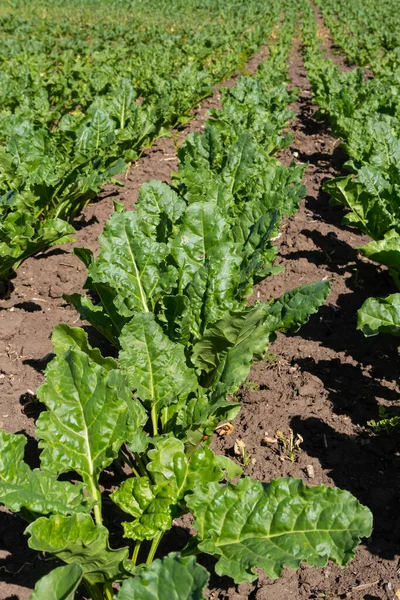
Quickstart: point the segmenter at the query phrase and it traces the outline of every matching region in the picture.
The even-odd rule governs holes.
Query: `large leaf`
[[[358,322],[357,326],[367,337],[375,335],[379,333],[388,333],[396,336],[400,335],[400,294],[396,293],[384,298],[370,298],[366,300],[358,312]]]
[[[89,515],[79,514],[70,517],[54,516],[48,518],[40,517],[25,530],[30,536],[28,543],[30,547],[36,550],[50,553],[68,564],[75,563],[81,565],[84,575],[92,583],[112,581],[121,576],[124,572],[122,565],[128,554],[128,548],[113,550],[109,547],[108,531],[104,526],[95,524]]]
[[[55,354],[62,354],[72,348],[76,348],[87,354],[92,361],[100,365],[108,371],[118,368],[117,362],[111,357],[104,358],[101,354],[99,349],[91,347],[88,341],[88,336],[84,329],[79,327],[73,328],[66,324],[58,324],[53,330],[51,338],[53,345]]]
[[[254,354],[262,356],[267,349],[270,341],[273,337],[273,328],[271,323],[268,319],[268,305],[259,305],[236,313],[230,312],[220,320],[207,328],[203,337],[194,345],[192,359],[195,365],[202,369],[206,374],[203,383],[204,387],[216,387],[216,397],[222,397],[234,392],[240,384],[248,375]]]
[[[163,294],[170,293],[177,276],[175,267],[166,264],[165,260],[169,252],[166,244],[157,241],[152,237],[146,235],[142,221],[136,212],[115,212],[108,221],[104,232],[100,237],[101,248],[99,257],[89,271],[89,276],[92,281],[106,284],[117,293],[114,303],[122,316],[132,316],[135,311],[142,311],[147,312],[153,308],[158,300]]]
[[[198,549],[217,557],[216,571],[220,576],[229,575],[238,583],[256,579],[255,567],[263,569],[270,578],[279,577],[285,565],[296,570],[302,561],[312,566],[324,566],[329,558],[342,567],[354,556],[354,551],[361,538],[371,534],[372,516],[369,510],[363,506],[348,492],[324,486],[308,487],[299,480],[289,478],[273,480],[268,484],[254,481],[250,478],[244,478],[236,485],[229,483],[225,486],[215,483],[195,488],[194,493],[186,498],[188,506],[195,516],[194,526],[197,531]]]
[[[400,235],[395,230],[391,230],[383,239],[377,241],[373,241],[359,249],[365,256],[372,260],[380,263],[395,271],[400,272]]]
[[[97,483],[100,472],[114,460],[118,453],[120,447],[126,440],[131,411],[135,411],[135,405],[123,374],[118,370],[110,370],[97,363],[93,362],[87,354],[74,347],[55,358],[46,369],[46,382],[38,391],[38,397],[46,406],[48,410],[40,414],[37,424],[37,434],[40,439],[39,445],[43,450],[41,456],[42,466],[58,474],[73,470],[81,475],[92,497],[98,502],[99,498]]]
[[[27,440],[23,435],[8,434],[0,429],[0,503],[5,505],[11,511],[18,512],[23,508],[32,513],[47,515],[52,514],[68,515],[72,513],[90,511],[91,505],[85,494],[83,485],[58,481],[54,473],[37,469],[32,470],[24,461],[24,451]]]
[[[156,235],[158,241],[167,242],[169,237],[172,233],[172,226],[179,220],[186,208],[186,204],[169,185],[163,182],[155,180],[142,184],[140,188],[138,201],[136,205],[138,215],[141,219],[143,230],[149,235]]]
[[[203,266],[206,259],[212,259],[216,254],[217,258],[221,247],[230,241],[228,224],[221,209],[213,202],[196,202],[189,205],[184,215],[182,225],[177,236],[171,243],[171,253],[180,268],[180,278],[183,286],[187,285],[196,271]]]
[[[316,312],[326,299],[330,291],[330,285],[328,281],[320,281],[320,282],[309,284],[296,288],[285,293],[277,300],[272,305],[269,310],[270,316],[276,319],[275,329],[284,330],[297,331],[303,324],[307,322],[310,316]]]
[[[34,590],[29,599],[30,600],[74,600],[76,591],[81,581],[83,573],[82,567],[79,564],[73,563],[72,564],[56,568],[48,574],[40,579],[35,586]]]
[[[248,375],[253,359],[261,359],[267,350],[269,342],[275,339],[274,332],[278,330],[297,329],[315,312],[325,299],[329,291],[329,282],[320,282],[298,288],[285,294],[271,305],[267,303],[261,303],[240,312],[233,312],[229,313],[219,321],[207,328],[203,337],[194,345],[192,358],[193,362],[207,374],[202,382],[205,387],[213,386],[215,390],[213,396],[215,400],[235,391]]]
[[[180,396],[186,396],[198,388],[197,379],[194,369],[187,366],[183,346],[170,341],[156,321],[152,313],[138,313],[133,318],[124,328],[120,338],[121,350],[119,357],[121,369],[126,373],[129,383],[141,400],[157,407],[157,411],[164,406],[178,401]]]
[[[197,564],[195,557],[182,557],[177,553],[171,553],[161,560],[155,560],[150,566],[138,567],[135,571],[135,577],[125,581],[116,597],[116,600],[203,600],[204,589],[208,582],[209,574],[205,568]]]

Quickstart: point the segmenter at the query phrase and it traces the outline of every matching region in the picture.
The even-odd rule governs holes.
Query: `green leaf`
[[[400,294],[396,293],[384,298],[370,298],[366,300],[358,312],[358,319],[357,328],[361,330],[366,337],[373,336],[379,333],[388,333],[396,336],[400,335]]]
[[[83,573],[82,567],[78,564],[72,563],[72,564],[56,568],[47,575],[41,578],[37,583],[29,600],[74,600],[75,593],[81,581]]]
[[[162,420],[165,433],[172,432],[174,436],[180,439],[187,445],[197,446],[202,442],[204,435],[211,436],[217,425],[222,421],[231,421],[236,417],[241,408],[241,404],[221,398],[214,403],[210,401],[210,397],[200,392],[200,396],[195,396],[189,399],[185,399],[176,404],[164,408],[162,412]]]
[[[244,470],[236,463],[227,457],[223,455],[216,455],[216,462],[220,468],[226,472],[226,479],[232,480],[236,478],[241,476]]]
[[[53,516],[49,518],[41,517],[27,527],[26,532],[31,536],[28,541],[29,547],[36,550],[50,553],[68,564],[76,563],[82,566],[84,577],[88,578],[91,583],[100,583],[114,580],[124,574],[123,561],[128,557],[128,548],[123,548],[116,550],[109,548],[108,531],[103,525],[95,525],[91,517],[84,514],[77,514],[69,517]]]
[[[170,186],[163,182],[155,180],[142,184],[140,188],[138,201],[136,205],[137,214],[141,219],[143,229],[148,236],[156,235],[158,241],[167,242],[172,233],[173,225],[180,219],[186,208],[186,204]]]
[[[268,576],[274,578],[279,577],[285,565],[297,570],[302,560],[311,566],[324,566],[329,558],[340,566],[344,566],[354,557],[354,550],[362,537],[371,535],[372,516],[369,510],[363,506],[348,492],[324,486],[308,487],[299,480],[288,478],[273,480],[268,484],[254,481],[250,478],[244,478],[236,485],[229,483],[225,486],[215,483],[195,488],[194,493],[185,499],[195,518],[194,526],[197,531],[198,549],[217,558],[216,572],[221,576],[228,575],[237,583],[256,580],[255,568],[262,568]]]
[[[120,488],[111,494],[111,498],[121,509],[135,518],[135,520],[130,522],[122,522],[124,530],[124,537],[135,540],[152,540],[160,533],[169,530],[172,526],[174,504],[176,504],[176,497],[170,485],[153,485],[147,477],[125,479]]]
[[[366,245],[359,248],[363,255],[372,260],[381,264],[382,264],[395,271],[400,272],[400,235],[394,230],[392,230],[387,233],[383,239],[377,241],[373,241]]]
[[[103,358],[98,348],[92,348],[88,342],[88,335],[81,327],[72,328],[66,324],[58,324],[53,330],[51,338],[54,347],[54,351],[57,355],[62,354],[71,348],[76,348],[87,354],[92,361],[110,371],[117,368],[117,363],[113,358],[109,357]]]
[[[171,553],[161,560],[155,560],[150,566],[138,567],[135,571],[135,577],[125,581],[115,599],[117,600],[203,600],[204,589],[209,579],[209,574],[205,568],[197,564],[195,557],[182,557],[177,553]]]
[[[130,317],[137,311],[149,312],[163,295],[170,293],[177,277],[176,269],[172,265],[167,265],[165,261],[169,252],[167,245],[159,242],[145,234],[143,223],[136,212],[113,213],[107,223],[104,232],[100,237],[101,248],[99,257],[89,271],[89,277],[93,282],[106,284],[117,293],[114,302],[121,316]]]
[[[43,471],[39,469],[32,470],[24,461],[24,451],[27,440],[23,435],[8,434],[0,429],[0,502],[13,512],[19,512],[22,508],[26,509],[31,513],[47,515],[52,514],[68,515],[72,513],[90,511],[91,504],[85,494],[83,484],[74,485],[68,482],[57,481],[55,474],[49,471]]]
[[[310,316],[315,313],[318,309],[325,301],[330,291],[330,285],[328,281],[323,281],[315,283],[308,284],[294,289],[284,294],[276,301],[272,305],[269,310],[270,316],[276,318],[275,329],[297,331],[303,324],[307,322]]]
[[[197,485],[205,484],[212,481],[219,481],[223,479],[224,475],[212,450],[206,446],[198,448],[189,455],[185,453],[185,447],[182,441],[175,438],[171,437],[159,440],[154,448],[148,452],[149,462],[147,466],[148,471],[152,474],[152,478],[155,483],[159,485],[169,484],[174,492],[175,496],[178,500],[182,498],[187,491],[190,491]]]
[[[88,296],[83,296],[77,293],[71,295],[63,294],[64,300],[72,304],[79,314],[81,320],[87,321],[115,346],[118,347],[118,337],[123,326],[128,320],[122,317],[118,314],[113,302],[117,295],[111,292],[107,285],[101,284],[93,284],[93,290],[97,292],[101,300],[101,304],[94,305]]]
[[[119,355],[120,368],[126,373],[129,384],[143,402],[156,406],[159,411],[162,407],[178,401],[180,396],[186,397],[198,387],[197,379],[194,369],[187,366],[183,346],[170,341],[156,321],[152,313],[137,313],[124,328],[120,337],[121,351]]]
[[[325,182],[323,186],[324,190],[331,194],[335,201],[351,209],[352,212],[348,213],[344,219],[344,223],[358,227],[373,238],[378,239],[382,238],[389,229],[394,226],[394,216],[387,210],[385,202],[381,200],[379,196],[376,196],[367,191],[361,183],[354,180],[352,175],[341,177]]]
[[[171,253],[180,269],[180,276],[183,288],[189,283],[198,269],[202,267],[206,259],[212,259],[229,240],[228,231],[228,224],[221,209],[213,202],[196,202],[189,205],[184,215],[183,220],[179,233],[171,243]]]
[[[38,397],[46,406],[48,410],[40,414],[37,424],[37,434],[40,440],[39,447],[43,449],[41,456],[42,466],[59,474],[73,470],[80,474],[93,499],[99,502],[99,493],[97,483],[100,472],[117,457],[120,446],[126,441],[131,408],[134,402],[123,374],[118,370],[110,370],[92,361],[87,354],[76,348],[72,348],[66,352],[56,357],[46,368],[46,382],[38,391]]]

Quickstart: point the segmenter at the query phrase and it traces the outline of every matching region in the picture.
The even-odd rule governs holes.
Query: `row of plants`
[[[70,0],[66,4],[48,0],[22,7],[19,0],[0,2],[0,38],[2,43],[0,89],[0,283],[5,281],[26,258],[53,245],[68,242],[74,232],[73,221],[90,200],[96,196],[102,185],[127,169],[155,139],[192,119],[190,110],[199,101],[212,93],[212,85],[227,77],[244,64],[270,34],[281,12],[280,0],[265,4],[252,1],[244,7],[238,0],[231,0],[222,8],[209,1],[199,6],[195,0],[158,3],[154,10],[140,1],[116,7],[107,0],[86,5]],[[25,43],[30,38],[29,52]]]
[[[240,77],[235,88],[222,90],[223,110],[213,111],[203,134],[189,134],[179,153],[180,164],[171,186],[155,180],[142,186],[135,212],[128,212],[118,202],[101,238],[98,258],[82,248],[75,251],[88,267],[87,296],[69,297],[81,314],[111,342],[109,357],[89,345],[85,330],[59,324],[52,336],[55,356],[46,369],[46,381],[36,394],[45,407],[35,424],[40,451],[40,467],[33,470],[23,461],[25,437],[1,432],[0,469],[0,502],[27,520],[28,546],[55,556],[65,563],[38,582],[31,599],[71,600],[82,581],[91,599],[202,599],[210,575],[195,557],[204,554],[214,556],[216,574],[230,576],[236,583],[256,580],[258,567],[270,577],[278,577],[285,565],[296,569],[302,561],[322,567],[330,558],[343,567],[352,557],[360,538],[371,533],[371,513],[346,491],[323,486],[307,487],[301,480],[283,478],[266,483],[243,477],[238,465],[225,456],[215,455],[210,446],[214,429],[220,421],[234,418],[241,408],[232,396],[247,376],[253,362],[263,358],[278,331],[297,330],[324,301],[329,291],[328,281],[306,285],[286,293],[276,301],[247,303],[255,284],[275,272],[273,238],[277,235],[282,216],[294,213],[305,190],[300,182],[304,166],[283,167],[273,155],[291,141],[282,131],[291,116],[288,106],[297,93],[287,91],[286,73],[297,10],[290,4],[276,44],[255,77]],[[191,513],[196,533],[185,547],[154,560],[162,538],[170,532],[174,519]],[[108,524],[120,521],[126,546],[110,549]],[[101,478],[104,471],[114,475],[112,488]]]
[[[396,77],[384,75],[369,80],[361,67],[343,73],[321,50],[321,40],[317,35],[317,27],[312,6],[305,2],[303,11],[304,19],[304,36],[305,62],[313,89],[313,97],[321,115],[328,119],[334,133],[343,140],[343,147],[349,158],[344,167],[350,173],[326,182],[323,187],[331,196],[333,204],[340,204],[349,209],[344,218],[344,223],[358,228],[372,238],[371,242],[358,249],[364,256],[388,268],[393,278],[395,286],[400,290],[400,105],[400,86]],[[358,327],[367,337],[382,332],[400,335],[400,293],[394,293],[385,298],[368,298],[358,312]],[[325,3],[325,7],[329,5],[333,11],[333,4]]]
[[[391,77],[398,83],[400,72],[400,20],[398,12],[394,10],[393,1],[387,0],[377,3],[372,0],[352,0],[348,2],[338,0],[338,2],[326,2],[316,1],[321,10],[325,21],[332,33],[336,45],[343,50],[351,64],[370,68],[375,75],[380,77],[385,76]]]

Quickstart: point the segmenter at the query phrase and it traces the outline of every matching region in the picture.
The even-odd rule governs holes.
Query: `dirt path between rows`
[[[331,564],[323,569],[301,567],[298,571],[286,570],[280,580],[271,581],[262,576],[258,584],[231,586],[231,580],[213,580],[209,595],[212,600],[282,600],[308,598],[394,599],[400,582],[397,572],[400,528],[398,454],[395,440],[371,435],[366,421],[377,417],[377,404],[399,405],[399,390],[397,386],[398,352],[395,340],[384,336],[367,340],[356,331],[356,311],[367,296],[390,293],[393,284],[387,274],[357,254],[355,248],[366,240],[356,232],[341,225],[343,209],[329,207],[327,196],[320,192],[321,181],[340,172],[344,159],[337,143],[323,123],[315,120],[310,87],[298,48],[290,59],[290,77],[301,92],[294,109],[298,115],[291,124],[296,140],[280,159],[287,164],[292,160],[311,163],[304,176],[308,194],[298,214],[284,225],[279,242],[278,263],[285,267],[285,272],[261,284],[256,291],[257,298],[264,300],[302,284],[328,278],[332,280],[332,290],[327,303],[297,335],[280,337],[271,347],[276,359],[255,365],[241,395],[243,407],[231,435],[216,439],[214,446],[232,456],[234,440],[242,438],[251,457],[244,474],[268,481],[271,477],[288,476],[300,477],[311,484],[325,483],[347,489],[373,510],[375,521],[374,535],[358,550],[355,560],[343,571]],[[81,290],[85,275],[84,269],[71,253],[72,246],[65,246],[25,262],[18,272],[10,299],[0,302],[0,425],[8,431],[25,431],[33,435],[35,406],[32,402],[34,389],[43,382],[42,370],[51,351],[49,336],[56,323],[80,324],[75,312],[62,301],[62,294]],[[114,197],[131,208],[136,199],[140,184],[151,179],[169,180],[170,173],[177,165],[174,142],[163,138],[130,170],[125,188],[106,187],[98,203],[90,205],[85,211],[76,243],[97,250],[97,239],[111,211]],[[0,600],[26,600],[36,579],[55,565],[27,550],[22,521],[3,512],[0,522]],[[264,442],[265,438],[273,438],[277,429],[289,434],[289,427],[302,436],[301,450],[294,464],[278,455],[275,444]],[[218,85],[213,97],[203,102],[195,118],[181,135],[201,130],[208,108],[219,105]],[[248,63],[249,70],[255,69],[265,55],[265,51]],[[171,534],[184,542],[186,534],[177,528]]]
[[[292,108],[298,114],[291,125],[296,140],[280,159],[288,165],[292,160],[309,163],[304,180],[308,193],[298,213],[284,225],[279,242],[278,263],[285,267],[285,272],[263,282],[255,293],[260,300],[266,300],[299,285],[330,278],[332,290],[327,302],[297,335],[281,336],[271,347],[275,360],[255,364],[241,394],[243,408],[235,423],[235,431],[228,437],[221,437],[215,444],[219,450],[234,456],[234,442],[238,438],[243,440],[251,457],[245,473],[263,481],[282,476],[299,477],[313,485],[323,483],[347,489],[372,510],[374,515],[374,531],[372,537],[358,549],[355,559],[343,571],[331,563],[324,569],[302,567],[297,571],[286,570],[280,580],[272,581],[262,577],[256,586],[245,584],[234,587],[220,588],[209,596],[214,599],[246,600],[283,600],[303,598],[346,598],[370,600],[388,599],[396,600],[395,592],[400,589],[399,566],[399,545],[400,523],[399,448],[395,439],[373,436],[366,422],[378,416],[377,405],[400,406],[398,379],[399,356],[396,339],[386,336],[367,339],[356,330],[356,311],[367,297],[393,292],[393,284],[387,272],[357,254],[356,248],[368,238],[341,224],[344,212],[341,207],[331,209],[328,196],[320,190],[322,181],[340,174],[345,158],[328,127],[314,117],[316,108],[311,102],[311,89],[300,53],[296,47],[290,61],[289,79],[301,90],[298,101]],[[290,428],[304,439],[295,464],[277,452],[277,444],[271,443],[278,429],[288,436]],[[343,57],[335,57],[336,64],[344,67]]]

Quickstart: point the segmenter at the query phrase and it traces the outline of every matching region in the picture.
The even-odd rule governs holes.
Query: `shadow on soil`
[[[291,422],[291,426],[295,432],[303,436],[302,448],[311,456],[316,457],[337,486],[349,491],[372,511],[374,519],[374,530],[368,541],[368,547],[371,552],[383,558],[392,559],[398,552],[398,538],[400,531],[400,519],[398,511],[398,499],[400,491],[398,472],[399,468],[399,458],[396,454],[396,439],[382,436],[353,437],[338,432],[318,418],[303,419],[297,415]],[[389,480],[393,484],[388,486]]]

